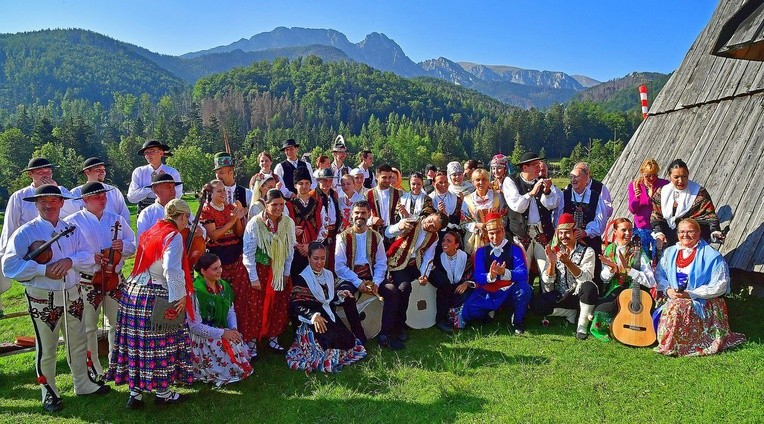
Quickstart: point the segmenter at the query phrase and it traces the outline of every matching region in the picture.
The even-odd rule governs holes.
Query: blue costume
[[[496,310],[506,303],[512,307],[514,311],[513,325],[522,325],[524,317],[532,296],[532,289],[528,283],[528,271],[523,251],[519,246],[504,240],[500,246],[495,247],[490,244],[477,249],[475,256],[474,279],[476,288],[463,305],[461,312],[461,317],[465,322],[476,319],[485,319],[489,312]],[[494,261],[506,263],[506,273],[502,276],[498,276],[495,281],[489,281],[490,264]]]

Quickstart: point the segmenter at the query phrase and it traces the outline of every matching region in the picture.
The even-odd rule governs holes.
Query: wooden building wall
[[[690,170],[690,178],[708,189],[723,222],[728,221],[731,229],[721,250],[731,267],[764,273],[764,62],[722,58],[710,54],[722,25],[746,2],[739,0],[721,0],[710,21],[689,50],[678,70],[674,73],[650,108],[649,116],[637,130],[604,180],[611,191],[614,203],[614,217],[630,215],[627,209],[627,188],[629,181],[637,177],[639,165],[646,158],[655,158],[661,166],[661,177],[670,162],[677,158],[685,159]],[[639,97],[635,87],[635,104]]]

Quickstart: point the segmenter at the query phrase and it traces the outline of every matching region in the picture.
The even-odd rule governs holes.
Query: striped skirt
[[[326,332],[341,331],[348,333],[346,337],[339,337],[345,339],[350,338],[352,347],[348,349],[344,349],[332,347],[323,347],[319,338],[330,339],[338,337],[331,334],[321,334],[314,332],[311,324],[301,323],[296,332],[295,340],[286,354],[286,359],[288,367],[293,370],[302,370],[308,372],[317,371],[327,373],[338,372],[345,366],[361,360],[367,355],[365,348],[361,342],[353,337],[352,333],[341,323],[328,322],[329,327]]]
[[[194,381],[190,351],[190,341],[188,328],[185,324],[179,329],[167,332],[155,331],[151,329],[151,317],[156,297],[168,298],[167,290],[160,285],[152,284],[143,285],[129,284],[122,291],[118,310],[115,341],[110,358],[109,368],[106,377],[117,385],[128,384],[130,389],[144,391],[162,391],[168,389],[173,384],[190,384]]]

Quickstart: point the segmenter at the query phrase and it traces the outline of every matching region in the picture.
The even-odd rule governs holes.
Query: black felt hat
[[[55,168],[55,165],[51,164],[49,160],[44,158],[38,157],[36,158],[32,158],[29,160],[27,168],[23,169],[22,172],[45,168]]]
[[[293,182],[296,186],[296,183],[303,180],[307,180],[312,182],[312,180],[310,172],[307,167],[301,167],[303,166],[296,168],[293,174]]]
[[[289,147],[293,147],[298,148],[300,147],[300,144],[298,143],[293,139],[286,139],[282,144],[281,151]]]
[[[138,152],[139,155],[143,155],[145,150],[149,148],[156,147],[161,149],[165,152],[165,156],[170,156],[169,152],[170,148],[168,145],[164,144],[159,141],[154,139],[150,139],[145,142],[142,147]]]
[[[152,177],[152,182],[149,187],[153,187],[154,185],[166,183],[174,183],[175,186],[181,185],[183,183],[180,181],[175,181],[171,174],[163,173],[161,174],[157,174]]]
[[[80,197],[77,199],[81,199],[90,196],[105,192],[110,191],[114,189],[113,187],[107,188],[103,183],[99,182],[88,182],[83,185],[81,191]]]
[[[326,168],[322,169],[319,169],[314,172],[314,175],[316,179],[330,179],[334,178],[334,173],[332,169],[330,168]]]
[[[536,160],[542,160],[542,158],[537,154],[533,152],[525,152],[520,158],[519,162],[514,165],[516,166],[520,166],[524,164],[529,163]]]
[[[45,184],[36,188],[35,193],[33,196],[23,198],[24,201],[31,202],[35,202],[38,198],[48,196],[54,196],[59,197],[65,200],[72,199],[70,197],[63,195],[59,187],[55,185],[51,184]]]
[[[108,166],[108,163],[105,162],[99,158],[95,157],[92,157],[87,159],[83,162],[82,171],[98,166]]]

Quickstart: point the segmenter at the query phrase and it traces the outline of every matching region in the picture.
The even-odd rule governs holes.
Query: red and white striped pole
[[[642,110],[643,120],[647,118],[648,110],[648,100],[647,89],[646,85],[643,84],[639,86],[639,90]]]

